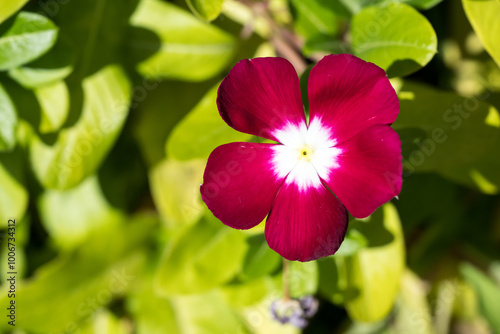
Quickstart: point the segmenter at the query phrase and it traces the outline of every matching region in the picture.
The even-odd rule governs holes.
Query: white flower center
[[[342,149],[335,147],[336,141],[329,136],[331,132],[328,127],[324,126],[321,121],[316,119],[311,122],[308,127],[304,124],[299,126],[290,123],[281,129],[275,131],[274,136],[284,145],[277,145],[274,147],[275,153],[272,161],[273,165],[274,171],[278,177],[284,177],[288,175],[286,179],[287,183],[295,183],[301,191],[305,191],[310,187],[317,187],[321,186],[320,176],[324,181],[329,181],[331,169],[339,167],[337,159],[338,155],[342,153]]]

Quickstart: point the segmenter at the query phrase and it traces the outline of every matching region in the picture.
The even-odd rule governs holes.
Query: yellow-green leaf
[[[474,0],[462,0],[465,12],[472,26],[486,49],[500,67],[500,45],[499,41],[500,31],[500,2],[497,0],[484,0],[480,1]]]

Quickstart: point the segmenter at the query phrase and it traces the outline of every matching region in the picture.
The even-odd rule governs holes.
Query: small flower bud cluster
[[[312,318],[317,312],[319,304],[318,300],[311,296],[306,296],[299,299],[279,300],[273,301],[271,305],[271,314],[273,318],[283,324],[289,323],[294,326],[301,329],[306,327],[308,323],[308,319]]]

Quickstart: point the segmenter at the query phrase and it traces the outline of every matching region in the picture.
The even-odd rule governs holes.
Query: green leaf
[[[500,319],[498,316],[498,310],[500,310],[500,287],[494,284],[492,280],[469,264],[464,263],[460,267],[460,273],[464,276],[465,280],[471,284],[476,292],[479,300],[479,304],[483,315],[487,319],[495,333],[500,333]]]
[[[216,101],[218,85],[215,85],[195,107],[174,129],[168,139],[166,146],[167,156],[175,159],[184,160],[199,158],[206,159],[215,148],[225,143],[243,141],[249,140],[251,136],[237,131],[228,126],[221,117],[217,109]]]
[[[485,0],[481,1],[473,0],[462,0],[462,3],[467,16],[471,24],[485,48],[500,67],[500,46],[498,42],[498,37],[500,34],[500,20],[498,19],[500,16],[500,2],[497,0]]]
[[[147,258],[144,247],[149,240],[153,226],[150,221],[139,216],[132,222],[93,234],[92,243],[88,243],[71,254],[66,254],[55,259],[37,269],[36,273],[28,280],[18,281],[16,289],[16,305],[35,305],[43,299],[45,307],[24,307],[22,312],[18,312],[16,322],[16,329],[37,333],[61,333],[71,328],[75,329],[89,322],[99,309],[111,303],[114,298],[123,296],[133,285],[143,271]],[[7,305],[8,299],[6,294],[1,294],[0,301],[1,305]],[[0,322],[0,330],[12,329],[6,322]],[[54,312],[58,317],[53,317]]]
[[[225,301],[222,294],[215,291],[204,294],[166,298],[161,296],[153,289],[154,285],[153,281],[148,275],[131,294],[127,301],[127,309],[134,317],[136,328],[138,334],[161,334],[166,333],[170,334],[203,333],[209,334],[216,333],[231,333],[238,329],[238,333],[247,333],[245,328],[234,312],[229,307]]]
[[[421,9],[425,9],[423,10],[429,9],[437,5],[443,1],[444,0],[401,0],[401,2],[415,7]]]
[[[126,310],[132,314],[136,328],[137,334],[160,334],[164,333],[175,334],[180,334],[172,304],[170,300],[158,295],[153,288],[154,284],[149,271],[145,278],[141,280],[136,288],[132,290],[126,301]]]
[[[0,151],[12,150],[16,143],[16,137],[17,115],[15,107],[7,92],[5,90],[0,82]]]
[[[419,69],[427,64],[437,52],[437,38],[432,26],[423,15],[408,5],[395,3],[382,7],[375,6],[365,8],[353,17],[351,26],[352,48],[355,55],[367,61],[372,62],[386,70],[390,77],[407,75]]]
[[[270,274],[277,269],[281,262],[281,256],[271,249],[268,246],[263,234],[259,234],[254,236],[249,237],[247,241],[249,245],[249,249],[246,256],[241,274],[239,275],[246,280],[251,280]]]
[[[292,297],[300,298],[306,295],[313,295],[317,292],[318,288],[319,278],[318,279],[319,274],[318,265],[316,261],[305,262],[291,261],[289,264],[289,276],[290,292]]]
[[[130,333],[128,324],[124,321],[120,321],[115,315],[106,309],[103,309],[96,312],[91,321],[85,323],[80,332],[82,334],[98,334],[102,333],[113,334],[126,334]]]
[[[74,57],[69,46],[67,45],[59,38],[54,47],[44,55],[34,61],[19,67],[11,69],[8,73],[10,77],[26,88],[33,88],[45,85],[49,85],[64,79],[72,73],[74,64]]]
[[[354,254],[368,245],[368,241],[365,235],[364,236],[361,232],[351,225],[349,225],[343,242],[338,250],[335,254],[342,256],[352,255]]]
[[[211,21],[218,17],[222,9],[224,0],[186,0],[186,2],[193,13],[199,17],[207,21]]]
[[[213,80],[197,83],[177,81],[166,81],[151,83],[148,82],[146,87],[153,87],[148,92],[147,98],[137,104],[138,111],[134,131],[145,159],[151,166],[160,162],[165,158],[166,152],[165,146],[168,137],[173,129],[185,115],[189,113],[206,93],[215,83]]]
[[[19,223],[24,216],[27,208],[29,195],[24,185],[23,164],[21,152],[18,150],[10,153],[0,153],[0,228],[6,227],[9,219],[15,219]]]
[[[183,296],[172,298],[172,304],[176,314],[176,319],[183,319],[177,323],[181,333],[211,334],[216,333],[231,333],[235,332],[244,334],[248,334],[249,331],[237,315],[235,311],[230,308],[224,301],[221,295],[217,291],[213,291],[199,295],[195,295]]]
[[[340,7],[336,1],[322,0],[292,0],[291,2],[296,12],[296,17],[294,23],[295,27],[300,34],[304,36],[307,40],[315,38],[319,36],[328,36],[333,40],[339,30],[339,20],[336,14]]]
[[[57,38],[58,30],[54,23],[42,15],[28,12],[20,12],[16,17],[12,25],[0,38],[0,70],[7,70],[24,64],[37,58],[49,50],[55,43]]]
[[[38,206],[41,218],[45,228],[58,247],[64,250],[70,250],[82,244],[93,232],[120,222],[123,218],[119,211],[111,207],[104,197],[96,176],[91,176],[83,182],[72,189],[64,191],[52,190],[47,190],[39,197]]]
[[[401,112],[393,126],[399,134],[403,143],[403,163],[409,173],[418,172],[436,172],[447,178],[468,186],[476,188],[486,193],[497,193],[500,186],[500,159],[497,153],[500,146],[500,114],[494,107],[484,102],[485,95],[477,97],[465,98],[453,93],[439,91],[421,84],[405,82],[399,93]]]
[[[401,3],[413,6],[414,7],[425,10],[433,7],[442,2],[444,0],[339,0],[345,7],[349,9],[351,13],[356,14],[364,8],[371,6],[377,6],[375,5],[382,6],[387,5],[393,3]]]
[[[253,334],[297,334],[301,331],[296,327],[290,324],[281,324],[272,317],[270,310],[271,303],[283,297],[282,282],[281,274],[276,276],[265,276],[251,281],[247,281],[241,284],[232,284],[224,286],[219,289],[223,297],[233,309],[237,310],[241,318]]]
[[[41,120],[39,129],[40,133],[49,133],[58,131],[62,126],[66,120],[69,112],[69,94],[68,89],[64,81],[60,81],[37,88],[34,91],[40,105],[41,113]]]
[[[254,306],[269,297],[274,297],[281,296],[282,292],[281,280],[281,276],[263,276],[256,279],[243,282],[232,283],[222,286],[219,290],[228,304],[235,308],[242,308]]]
[[[201,202],[200,192],[199,188],[202,181],[202,177],[205,166],[205,160],[192,160],[183,162],[179,162],[174,160],[165,160],[152,168],[149,174],[150,186],[154,202],[164,221],[167,227],[172,228],[190,225],[198,221],[204,211],[204,206]]]
[[[163,295],[188,294],[200,293],[223,284],[233,278],[240,269],[248,247],[245,241],[246,235],[240,231],[232,229],[224,225],[214,218],[209,217],[204,219],[181,235],[168,246],[164,253],[157,271],[156,281],[158,289]]]
[[[215,75],[227,66],[235,51],[235,41],[233,37],[216,27],[200,21],[187,12],[169,3],[157,0],[142,0],[130,21],[135,28],[129,41],[130,52],[141,62],[136,66],[140,74],[148,78],[159,78],[157,77],[180,79],[190,81],[199,81],[207,79]]]
[[[0,4],[0,23],[1,23],[16,12],[29,1],[27,0],[7,0],[5,1],[1,1]]]
[[[351,319],[363,322],[375,322],[385,318],[392,308],[399,289],[399,284],[405,265],[405,253],[403,233],[397,211],[392,204],[388,203],[373,213],[367,222],[357,221],[358,228],[367,236],[369,243],[367,248],[361,250],[353,256],[346,257],[347,286],[350,295],[345,299],[345,306]]]
[[[52,145],[47,144],[35,135],[32,139],[30,153],[31,163],[36,176],[45,187],[64,190],[75,186],[88,176],[94,173],[114,143],[126,119],[129,107],[130,91],[130,84],[123,70],[119,67],[110,65],[83,80],[84,103],[82,113],[76,124],[69,128],[63,129],[58,135],[57,141]]]

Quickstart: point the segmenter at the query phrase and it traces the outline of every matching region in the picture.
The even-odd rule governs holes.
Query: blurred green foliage
[[[16,220],[16,328],[9,325],[3,312],[0,331],[7,333],[130,333],[207,334],[218,333],[300,333],[299,329],[273,321],[269,309],[272,301],[283,297],[282,258],[268,247],[264,237],[264,222],[250,231],[231,230],[213,217],[201,200],[199,187],[208,154],[217,146],[228,142],[262,140],[233,130],[220,119],[215,102],[218,85],[233,64],[244,58],[279,55],[291,60],[299,72],[304,95],[309,68],[327,53],[352,53],[385,69],[400,98],[401,114],[393,126],[403,141],[404,184],[399,199],[385,205],[365,220],[351,219],[345,241],[336,255],[308,263],[291,262],[289,282],[292,298],[311,294],[320,299],[320,310],[303,333],[500,333],[500,97],[499,0],[379,0],[215,0],[69,0],[0,0],[0,269],[1,285],[0,304],[4,313],[8,302],[6,276],[8,270],[7,220]]]

